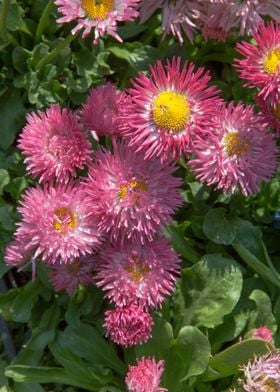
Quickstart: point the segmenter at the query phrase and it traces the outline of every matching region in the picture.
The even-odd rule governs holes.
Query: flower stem
[[[49,22],[49,17],[51,12],[52,12],[54,5],[54,4],[53,0],[50,0],[46,7],[45,8],[41,17],[38,24],[35,35],[35,42],[37,43],[39,42],[44,31],[46,27]]]
[[[2,6],[0,14],[0,37],[1,35],[4,41],[8,40],[7,27],[6,29],[7,22],[7,18],[10,1],[11,0],[3,0]]]

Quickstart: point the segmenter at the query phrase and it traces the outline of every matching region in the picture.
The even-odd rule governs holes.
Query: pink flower
[[[22,150],[23,154],[27,156],[24,161],[27,165],[27,169],[30,174],[35,177],[40,177],[38,182],[43,182],[56,180],[59,182],[68,182],[70,178],[76,176],[76,169],[82,169],[90,162],[91,146],[77,121],[77,117],[67,109],[61,109],[59,104],[54,104],[45,112],[32,113],[27,115],[27,124],[23,129],[19,139],[18,147]]]
[[[258,338],[268,342],[271,342],[273,340],[273,336],[271,331],[270,330],[267,326],[262,326],[258,328],[253,332],[252,338]]]
[[[69,296],[75,291],[79,284],[88,285],[93,283],[93,271],[95,267],[95,262],[93,258],[89,256],[84,256],[67,263],[60,263],[59,261],[52,265],[51,266],[52,271],[50,277],[50,279],[54,287],[55,291],[60,291],[65,289]]]
[[[88,209],[91,209],[97,218],[99,230],[110,234],[110,239],[115,242],[119,239],[122,243],[130,239],[137,242],[151,241],[156,233],[160,233],[164,225],[171,221],[175,209],[181,205],[183,200],[180,194],[180,180],[172,176],[176,166],[170,164],[162,165],[158,159],[144,161],[142,155],[133,151],[124,143],[113,142],[114,148],[114,153],[104,150],[99,150],[95,156],[95,164],[90,167],[89,178],[84,189],[88,195],[87,202]]]
[[[120,102],[125,99],[125,93],[117,93],[116,87],[111,83],[109,82],[106,84],[90,90],[90,94],[80,113],[81,121],[87,129],[93,132],[94,137],[98,139],[98,135],[106,135],[111,136],[119,134],[119,120],[118,115]]]
[[[168,34],[172,33],[174,37],[178,39],[181,45],[184,41],[182,33],[183,31],[192,42],[193,38],[193,33],[197,30],[196,21],[200,16],[202,7],[196,0],[178,0],[171,2],[168,0],[143,0],[140,6],[140,10],[139,11],[141,18],[140,22],[142,23],[148,19],[154,12],[158,8],[162,8],[162,28],[164,32],[163,38]]]
[[[8,244],[5,250],[4,257],[4,261],[9,265],[13,265],[15,266],[27,264],[32,261],[32,259],[34,252],[34,247],[30,244],[29,239],[25,238],[25,241],[22,237],[21,240],[14,240]]]
[[[105,317],[106,315],[104,326],[107,331],[107,335],[109,335],[114,342],[118,344],[126,347],[135,345],[143,343],[147,341],[151,336],[153,321],[149,313],[146,312],[134,304],[127,307],[120,307],[113,310],[109,310],[105,312]]]
[[[257,102],[263,114],[265,120],[274,128],[277,133],[277,136],[280,136],[280,102],[275,105],[274,106],[269,96],[265,101],[262,97],[257,97]]]
[[[273,25],[272,21],[266,26],[263,24],[260,26],[258,32],[253,35],[253,37],[256,42],[256,46],[248,42],[243,41],[243,42],[237,44],[237,51],[245,58],[241,59],[235,59],[237,69],[241,78],[246,80],[247,82],[244,86],[252,87],[256,87],[260,88],[259,96],[265,100],[269,98],[274,106],[280,101],[280,24]]]
[[[123,246],[119,244],[110,245],[100,251],[100,260],[97,264],[97,274],[96,276],[97,286],[101,286],[107,292],[106,296],[118,306],[126,306],[132,303],[135,303],[144,308],[153,307],[155,308],[165,300],[165,296],[171,294],[174,289],[175,282],[179,275],[179,267],[180,261],[177,255],[171,248],[168,240],[164,238],[160,238],[148,243],[144,247],[141,243],[135,244],[125,243]]]
[[[258,191],[260,181],[268,181],[277,169],[277,148],[272,134],[267,132],[267,125],[261,115],[254,114],[253,107],[238,104],[235,108],[231,102],[220,117],[220,125],[216,132],[210,135],[204,140],[197,142],[194,148],[195,153],[197,157],[189,161],[197,177],[200,181],[205,182],[209,185],[217,184],[216,189],[222,189],[226,192],[234,193],[239,185],[243,194],[246,195],[254,193]]]
[[[171,157],[176,158],[190,150],[191,145],[194,140],[210,133],[215,124],[213,119],[219,108],[221,101],[217,96],[217,88],[207,86],[210,79],[209,73],[200,68],[195,72],[193,63],[185,63],[181,69],[181,58],[173,59],[170,63],[167,59],[167,63],[164,67],[160,60],[154,67],[150,67],[151,77],[140,74],[133,82],[134,88],[129,90],[132,100],[127,102],[122,116],[123,120],[122,133],[129,141],[129,145],[134,147],[138,151],[143,151],[146,159],[157,155],[163,161]]]
[[[46,262],[54,263],[59,260],[65,263],[79,257],[93,252],[100,243],[101,234],[97,231],[96,224],[90,214],[84,202],[85,195],[83,187],[79,185],[67,184],[69,185],[47,186],[42,189],[38,187],[34,188],[29,188],[24,195],[21,205],[18,209],[22,216],[22,220],[16,232],[16,241],[26,243],[29,238],[28,246],[36,250],[34,254],[35,258],[40,257]]]
[[[125,381],[129,392],[160,392],[169,391],[165,388],[160,388],[160,380],[161,376],[164,371],[164,361],[162,360],[156,362],[155,358],[147,358],[143,357],[140,359],[136,358],[136,366],[129,365],[129,370],[126,377]]]
[[[75,20],[77,24],[75,28],[71,30],[73,35],[79,30],[84,29],[82,36],[84,38],[89,35],[92,29],[94,29],[94,38],[93,43],[97,44],[99,39],[107,33],[122,43],[121,37],[117,34],[117,25],[119,22],[130,21],[134,20],[138,15],[136,8],[140,0],[55,0],[55,4],[58,6],[58,10],[63,16],[56,21],[59,23],[68,23]]]
[[[245,391],[250,392],[263,392],[274,391],[276,392],[280,390],[280,351],[275,351],[255,358],[245,366],[241,367],[244,373],[244,380],[238,379],[239,383],[241,384]]]

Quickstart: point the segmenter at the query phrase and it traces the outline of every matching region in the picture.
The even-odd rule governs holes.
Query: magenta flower
[[[79,257],[93,252],[100,243],[100,239],[101,235],[98,231],[95,223],[84,202],[85,195],[83,187],[78,185],[67,184],[69,185],[58,185],[56,188],[50,185],[46,186],[42,189],[38,187],[34,188],[29,188],[24,195],[21,205],[18,209],[22,216],[22,220],[16,232],[16,240],[20,242],[22,238],[25,244],[29,238],[29,246],[36,250],[34,254],[34,258],[41,257],[45,262],[54,263],[58,260],[65,263]]]
[[[58,6],[58,10],[63,16],[56,20],[59,23],[68,23],[75,20],[77,24],[72,30],[72,34],[75,34],[79,30],[84,29],[82,36],[84,38],[89,35],[92,29],[94,30],[94,36],[93,43],[97,44],[99,39],[107,33],[122,43],[121,37],[117,34],[117,25],[119,22],[130,21],[134,20],[138,15],[136,9],[140,0],[55,0],[55,4]]]
[[[190,150],[191,145],[194,140],[210,133],[214,125],[214,118],[219,108],[221,101],[217,96],[217,88],[207,86],[210,79],[209,73],[200,68],[195,72],[193,64],[185,62],[181,70],[180,57],[171,61],[167,60],[165,67],[159,60],[155,66],[150,68],[151,72],[151,77],[140,74],[133,82],[134,88],[129,90],[131,101],[126,103],[123,113],[123,121],[122,130],[123,136],[129,139],[129,145],[134,147],[138,151],[144,151],[145,159],[155,156],[160,157],[163,162],[170,157],[176,158]]]
[[[149,313],[146,312],[134,304],[127,307],[119,307],[113,310],[109,310],[105,312],[105,317],[106,315],[104,326],[107,331],[107,333],[114,342],[118,344],[126,347],[135,345],[140,344],[145,342],[151,337],[151,333],[153,324],[153,320]]]
[[[264,118],[272,127],[277,132],[277,136],[280,136],[280,102],[275,105],[273,103],[269,97],[265,101],[262,97],[257,97],[257,102],[263,114]]]
[[[255,330],[252,335],[252,338],[256,338],[261,339],[265,341],[270,342],[273,340],[273,336],[271,331],[270,330],[267,326],[262,326],[256,329]]]
[[[237,69],[241,78],[248,82],[244,86],[260,88],[259,96],[265,100],[269,98],[274,106],[280,101],[280,24],[275,25],[271,22],[266,26],[263,24],[260,26],[258,32],[252,36],[256,42],[256,46],[248,42],[243,41],[237,44],[237,51],[245,58],[241,59],[235,59]]]
[[[143,357],[140,359],[136,358],[136,366],[129,365],[129,370],[126,376],[125,381],[129,392],[160,392],[169,391],[165,388],[160,388],[160,380],[161,376],[164,371],[164,362],[165,361],[161,360],[157,363],[154,357],[148,358]]]
[[[114,136],[119,134],[119,120],[118,116],[119,112],[119,105],[121,101],[125,100],[125,93],[117,93],[116,87],[112,83],[108,82],[107,84],[91,89],[90,94],[80,113],[81,121],[88,130],[92,131],[95,138],[98,139],[98,136],[103,135]]]
[[[244,380],[238,379],[239,383],[241,384],[245,391],[250,392],[266,392],[270,391],[272,392],[276,392],[280,390],[280,351],[275,351],[255,358],[245,366],[241,367],[244,373]]]
[[[235,107],[231,103],[220,116],[220,125],[216,132],[211,134],[207,138],[196,143],[194,149],[196,156],[197,157],[189,161],[197,177],[200,181],[205,182],[209,185],[216,184],[216,189],[223,189],[225,192],[234,193],[239,185],[244,196],[258,191],[260,181],[268,181],[275,172],[277,167],[277,148],[272,134],[267,131],[267,124],[261,115],[254,114],[253,107],[239,104]]]
[[[96,263],[98,272],[96,276],[97,286],[101,286],[107,292],[106,296],[118,306],[126,306],[132,303],[135,303],[144,308],[152,307],[155,308],[165,300],[165,296],[171,294],[174,289],[175,282],[179,275],[180,261],[176,253],[172,250],[168,240],[164,238],[160,238],[148,243],[144,246],[140,243],[132,244],[126,243],[123,245],[118,244],[114,245],[110,245],[100,251],[100,261]]]
[[[114,153],[104,150],[99,150],[95,156],[95,164],[90,167],[89,178],[84,189],[88,195],[87,202],[88,209],[92,209],[98,220],[99,231],[109,233],[111,241],[119,240],[123,242],[129,240],[143,243],[152,240],[155,234],[161,233],[163,226],[171,221],[175,209],[181,205],[183,200],[180,194],[180,180],[171,175],[176,170],[173,164],[162,165],[158,159],[144,161],[142,155],[133,151],[124,143],[114,142]]]
[[[77,117],[67,109],[61,109],[59,104],[54,104],[45,112],[32,113],[27,115],[27,123],[20,136],[18,146],[26,157],[24,161],[27,165],[28,172],[34,177],[39,177],[39,182],[43,182],[56,180],[59,182],[68,182],[70,178],[76,176],[76,169],[82,169],[90,162],[91,146],[77,121]]]
[[[93,283],[93,271],[95,267],[95,262],[93,258],[89,256],[84,256],[67,263],[60,263],[59,261],[52,265],[51,266],[52,271],[50,277],[51,283],[53,284],[55,291],[59,291],[66,290],[69,296],[76,290],[79,284],[88,285]]]

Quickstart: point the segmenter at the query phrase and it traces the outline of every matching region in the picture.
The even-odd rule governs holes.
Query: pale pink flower
[[[28,238],[25,239],[21,238],[20,241],[16,239],[10,242],[5,249],[4,258],[5,264],[17,266],[27,264],[32,261],[32,259],[34,252],[34,246],[31,245]]]
[[[155,156],[160,157],[163,162],[170,157],[177,158],[182,154],[189,151],[194,140],[210,133],[215,123],[215,114],[219,109],[222,100],[217,96],[217,89],[213,86],[208,86],[210,79],[210,74],[201,67],[194,72],[194,64],[185,62],[181,69],[181,58],[174,58],[163,65],[159,60],[154,67],[150,66],[151,77],[141,74],[132,82],[134,87],[129,90],[132,99],[126,103],[123,113],[122,135],[129,140],[129,145],[137,150],[145,152],[145,159]]]
[[[115,86],[109,82],[104,85],[91,89],[90,94],[87,99],[80,112],[81,123],[94,134],[93,135],[97,140],[99,135],[117,136],[119,133],[119,105],[121,101],[125,99],[125,93],[118,93]]]
[[[163,226],[171,221],[173,212],[182,204],[183,200],[180,194],[180,179],[173,177],[172,174],[176,169],[173,164],[162,165],[158,159],[144,161],[142,154],[136,153],[124,143],[113,142],[114,152],[103,150],[97,151],[95,155],[95,163],[90,167],[89,178],[85,185],[85,190],[88,196],[87,201],[87,208],[92,210],[97,218],[99,230],[108,233],[112,241],[120,240],[122,243],[130,239],[137,242],[151,241],[156,233],[161,233]]]
[[[132,303],[135,303],[144,308],[152,307],[155,308],[165,300],[165,296],[170,295],[174,289],[175,283],[179,275],[180,265],[180,261],[176,253],[172,250],[168,240],[164,238],[160,238],[148,243],[144,247],[141,243],[131,244],[130,243],[110,245],[102,249],[96,264],[97,273],[96,278],[97,286],[101,286],[103,290],[107,292],[106,296],[118,306],[126,306]]]
[[[52,270],[50,276],[51,283],[53,284],[55,291],[59,291],[66,290],[69,296],[75,291],[79,284],[88,285],[93,283],[93,272],[96,265],[93,257],[89,256],[85,256],[72,260],[67,263],[60,263],[59,261],[50,266]]]
[[[54,104],[45,112],[32,113],[27,115],[27,123],[20,134],[18,146],[21,151],[27,156],[24,161],[27,165],[27,171],[34,177],[39,177],[39,182],[43,182],[56,180],[59,182],[68,182],[71,177],[75,177],[77,174],[76,170],[84,168],[90,161],[91,149],[91,145],[83,132],[75,114],[66,109],[61,109],[59,104]]]
[[[76,34],[76,32],[82,29],[84,30],[82,36],[84,38],[90,34],[93,29],[94,31],[94,36],[93,43],[97,44],[99,39],[103,37],[107,33],[119,41],[122,42],[121,38],[117,32],[117,26],[119,22],[132,21],[139,15],[136,9],[140,0],[55,0],[55,4],[58,6],[58,10],[63,16],[56,20],[59,23],[68,23],[75,20],[77,24],[72,30],[72,34]]]
[[[143,357],[140,359],[136,357],[136,366],[129,365],[129,369],[125,381],[129,392],[160,392],[169,391],[165,388],[160,387],[160,379],[164,370],[164,362],[165,361],[161,360],[157,363],[154,357],[150,358]]]
[[[246,365],[242,367],[244,374],[244,379],[240,379],[238,380],[241,385],[244,389],[244,391],[251,392],[276,392],[280,390],[280,351],[274,351],[261,356],[257,357]]]
[[[234,193],[239,186],[244,195],[252,194],[258,191],[260,181],[269,181],[271,177],[275,172],[277,167],[277,148],[272,134],[267,131],[268,125],[264,120],[262,115],[254,114],[253,107],[249,106],[244,106],[239,103],[235,108],[232,103],[220,114],[220,125],[216,132],[208,136],[205,140],[201,140],[195,144],[194,150],[196,157],[189,161],[197,177],[200,181],[205,182],[209,185],[216,184],[216,189],[223,189],[225,192]]]
[[[256,45],[243,41],[237,44],[237,51],[245,58],[241,59],[235,59],[235,64],[241,78],[246,80],[247,82],[244,86],[252,87],[256,87],[260,89],[259,96],[265,100],[269,98],[274,106],[280,102],[280,24],[273,25],[272,21],[266,26],[263,24],[260,26],[258,32],[253,35]]]
[[[252,335],[252,338],[256,338],[261,339],[265,341],[270,342],[273,340],[273,336],[271,331],[270,330],[267,326],[262,326],[256,329],[255,330]]]
[[[40,257],[46,262],[53,263],[59,260],[62,262],[69,262],[75,258],[91,253],[95,250],[100,243],[100,239],[101,235],[98,231],[94,220],[84,201],[85,195],[83,187],[78,185],[67,184],[69,185],[45,186],[43,190],[37,186],[36,188],[29,188],[25,193],[21,202],[21,206],[18,210],[22,216],[22,223],[21,221],[15,235],[17,241],[21,242],[22,238],[25,244],[29,238],[29,246],[35,249],[34,258]]]
[[[135,345],[140,344],[145,342],[151,337],[151,333],[153,324],[153,320],[149,313],[146,312],[133,303],[132,305],[125,307],[118,307],[113,310],[109,310],[105,312],[105,317],[106,315],[104,326],[107,331],[107,333],[114,342],[118,344],[126,347]]]

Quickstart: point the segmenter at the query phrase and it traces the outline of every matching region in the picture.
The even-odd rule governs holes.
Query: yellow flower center
[[[278,387],[275,382],[274,380],[270,379],[269,379],[264,383],[262,384],[262,388],[265,388],[265,391],[268,392],[276,392],[278,391]]]
[[[135,257],[132,257],[133,261],[133,263],[130,262],[126,268],[126,271],[130,273],[131,275],[132,280],[137,283],[141,281],[141,280],[150,270],[151,269],[147,266],[145,266],[141,260]]]
[[[176,92],[170,91],[164,91],[157,95],[153,102],[152,115],[154,121],[157,126],[161,127],[174,132],[178,132],[184,129],[188,120],[190,119],[191,112],[189,103],[184,95]]]
[[[89,19],[105,19],[109,12],[113,10],[114,1],[112,0],[82,0],[82,7],[85,11],[86,15]]]
[[[274,49],[268,52],[263,62],[264,71],[269,74],[274,74],[279,73],[280,65],[280,48],[276,49]]]
[[[136,181],[132,181],[128,183],[130,184],[124,185],[120,185],[120,190],[117,195],[118,198],[122,200],[123,200],[126,198],[129,191],[130,190],[134,189],[137,191],[142,191],[146,192],[148,190],[148,186],[147,185],[144,181],[140,180]]]
[[[56,210],[55,208],[54,213],[57,219],[54,220],[53,225],[54,230],[60,233],[64,233],[76,227],[77,223],[77,219],[76,214],[66,207],[62,207],[57,209]]]
[[[279,120],[280,118],[280,103],[277,103],[275,109],[273,109],[273,113]]]
[[[226,135],[224,139],[224,143],[227,154],[231,157],[235,155],[239,157],[247,153],[248,153],[250,147],[250,143],[248,139],[243,138],[238,132],[231,132]]]

